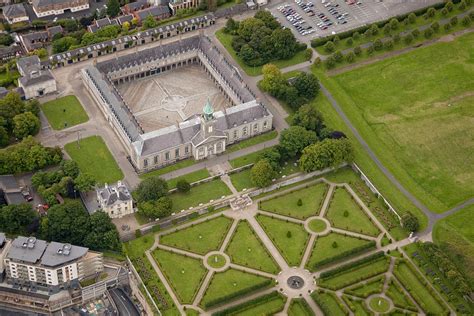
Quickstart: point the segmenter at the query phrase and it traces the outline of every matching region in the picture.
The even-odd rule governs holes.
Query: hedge
[[[323,301],[319,299],[319,295],[317,294],[324,293],[331,296],[332,296],[337,303],[340,308],[344,311],[346,315],[349,315],[349,313],[334,293],[323,291],[319,290],[321,291],[316,292],[312,292],[314,293],[310,295],[313,299],[319,306],[323,312],[324,315],[330,315],[332,314],[332,310],[326,306],[326,305]]]
[[[222,316],[232,314],[236,312],[243,311],[248,309],[257,305],[263,304],[274,299],[275,298],[280,297],[284,298],[283,297],[279,292],[275,291],[270,293],[269,293],[248,301],[239,305],[237,305],[221,311],[213,313],[212,316]],[[281,311],[282,310],[278,311],[274,311],[272,312],[277,313]]]
[[[322,266],[338,261],[345,258],[359,253],[369,249],[374,248],[376,247],[376,243],[375,241],[371,241],[371,242],[361,246],[353,248],[347,251],[343,252],[338,255],[328,258],[314,264],[313,266],[313,270],[315,270],[321,267]]]
[[[226,302],[228,302],[238,297],[270,286],[274,283],[272,279],[269,279],[262,282],[251,287],[240,290],[224,296],[209,301],[203,306],[205,309],[209,309],[209,308],[220,304]]]
[[[421,16],[425,13],[431,8],[440,9],[444,7],[446,3],[442,2],[443,3],[438,3],[434,5],[411,12],[392,17],[388,19],[371,24],[363,26],[344,32],[320,38],[313,39],[311,42],[311,47],[315,48],[324,45],[327,41],[332,41],[337,35],[341,40],[350,37],[352,37],[355,32],[363,33],[367,30],[373,25],[377,25],[380,28],[391,22],[389,21],[395,18],[399,21],[401,21],[409,16],[412,12],[417,16]]]
[[[374,260],[384,256],[385,255],[383,251],[379,251],[371,255],[356,261],[346,264],[334,269],[324,272],[321,273],[320,276],[322,279],[331,277],[338,274],[342,272],[346,272],[350,269],[356,268],[357,267],[368,262],[374,261]]]

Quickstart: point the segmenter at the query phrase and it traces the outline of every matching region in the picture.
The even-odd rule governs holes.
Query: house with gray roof
[[[156,20],[160,20],[165,19],[171,16],[171,13],[169,8],[165,6],[153,6],[142,10],[136,11],[132,13],[137,20],[141,23],[149,16],[153,17]]]
[[[89,0],[32,0],[31,2],[33,10],[38,17],[43,17],[53,15],[60,15],[65,13],[65,11],[77,12],[78,11],[89,9]]]
[[[92,33],[94,33],[103,28],[107,26],[114,25],[119,25],[118,21],[115,19],[111,20],[107,17],[97,20],[95,20],[92,24],[87,27],[88,31]]]
[[[29,21],[29,17],[28,16],[25,8],[23,4],[21,3],[17,3],[19,4],[15,4],[4,6],[3,9],[3,14],[5,18],[9,24],[17,23],[25,21]]]
[[[43,69],[38,56],[34,55],[28,57],[20,58],[17,62],[17,67],[21,76],[18,81],[18,85],[22,88],[26,99],[36,98],[56,91],[57,89],[55,80],[50,70],[48,69]]]
[[[113,185],[104,184],[106,186],[96,189],[97,197],[97,201],[100,209],[108,214],[110,218],[120,218],[126,215],[131,214],[134,212],[132,196],[127,186],[120,181]]]
[[[19,236],[12,241],[10,247],[6,250],[2,260],[6,271],[6,282],[14,286],[26,286],[35,289],[47,290],[51,293],[55,293],[62,289],[77,285],[80,280],[99,272],[103,271],[103,261],[101,253],[92,252],[87,248],[64,243],[54,242],[49,243],[34,237],[27,237]]]

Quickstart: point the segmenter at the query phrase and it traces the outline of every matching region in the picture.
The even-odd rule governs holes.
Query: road
[[[136,306],[133,303],[130,298],[123,290],[118,288],[115,288],[109,291],[109,292],[111,296],[117,307],[120,316],[140,316],[140,313]]]

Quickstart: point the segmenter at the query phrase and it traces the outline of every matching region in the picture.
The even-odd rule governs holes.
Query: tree
[[[2,207],[0,210],[0,231],[11,234],[22,234],[27,232],[27,228],[37,216],[31,205],[26,203],[16,205],[14,204]]]
[[[251,180],[254,185],[260,188],[265,187],[271,184],[272,180],[275,176],[275,172],[272,167],[272,166],[268,160],[264,159],[263,159],[255,163],[251,170]]]
[[[416,21],[416,15],[414,13],[410,13],[408,16],[408,20],[410,24],[414,24]]]
[[[379,30],[377,25],[375,24],[373,24],[370,28],[371,35],[373,36],[377,35]]]
[[[318,80],[314,74],[305,72],[301,72],[296,78],[293,85],[297,90],[300,96],[305,98],[309,100],[313,99],[317,94],[320,88]]]
[[[440,11],[443,16],[446,16],[449,12],[445,6],[442,10],[441,8],[441,11]]]
[[[408,33],[403,39],[406,45],[407,43],[407,45],[410,44],[413,40],[414,39],[412,34],[410,33]]]
[[[73,160],[63,160],[60,165],[62,172],[63,170],[64,175],[68,176],[72,178],[76,178],[79,174],[80,172],[78,164]]]
[[[177,181],[177,183],[176,187],[179,192],[186,193],[190,191],[191,187],[190,183],[184,179],[181,179]]]
[[[454,26],[458,24],[458,18],[455,16],[450,19],[450,23],[453,27]]]
[[[2,148],[8,145],[9,143],[9,136],[7,130],[2,126],[0,126],[0,148]]]
[[[16,115],[13,119],[14,123],[13,133],[18,139],[22,139],[30,135],[35,135],[39,132],[40,126],[40,119],[30,112],[26,112],[21,114]]]
[[[315,143],[317,140],[317,136],[315,132],[307,130],[303,127],[299,126],[292,126],[287,129],[283,130],[280,135],[280,152],[284,158],[291,158],[295,157],[300,154],[303,149],[311,144]]]
[[[469,26],[471,23],[471,18],[468,16],[464,16],[466,17],[463,17],[461,21],[462,25],[467,26]]]
[[[277,146],[274,147],[270,148],[269,148],[258,154],[256,161],[257,162],[264,159],[268,161],[271,165],[273,170],[278,171],[280,168],[281,159],[281,155],[279,150]]]
[[[163,218],[171,215],[172,211],[172,202],[170,198],[166,196],[164,196],[154,201],[149,201],[143,202],[138,204],[139,213],[140,213],[149,218],[154,219],[159,218]]]
[[[399,33],[395,34],[392,36],[392,38],[394,43],[399,43],[401,39],[401,37]]]
[[[101,211],[97,211],[90,215],[89,222],[90,231],[88,233],[84,238],[82,244],[94,250],[112,250],[119,251],[121,250],[121,246],[118,233],[116,227],[112,222],[110,218],[105,212]]]
[[[258,10],[254,17],[256,17],[255,18],[263,21],[266,27],[273,30],[280,28],[281,25],[280,24],[273,16],[270,11],[262,10]]]
[[[333,41],[336,45],[340,42],[340,40],[339,36],[335,35],[337,36],[334,36]]]
[[[319,131],[324,127],[323,119],[321,114],[316,108],[316,107],[311,104],[307,104],[300,107],[293,117],[293,125],[297,125],[303,127],[307,130],[314,131],[319,135]]]
[[[384,48],[387,50],[392,50],[393,48],[393,40],[389,39],[385,41],[384,44]]]
[[[283,29],[279,28],[274,30],[271,34],[270,39],[273,45],[274,55],[279,59],[287,59],[292,57],[296,53],[296,49],[297,45],[296,40],[292,32],[289,28]],[[261,12],[267,12],[265,11],[258,11]]]
[[[336,63],[336,61],[333,55],[330,56],[326,59],[324,63],[327,69],[331,69],[335,67]]]
[[[237,30],[239,27],[239,22],[235,21],[233,18],[229,18],[226,23],[226,25],[224,29],[224,32],[228,33],[235,34]]]
[[[324,46],[323,46],[326,52],[331,53],[335,51],[335,44],[331,41],[329,41],[325,43]]]
[[[466,2],[463,0],[461,0],[461,1],[458,6],[458,9],[461,11],[465,11],[466,7]]]
[[[120,12],[120,4],[118,0],[108,0],[107,3],[107,15],[109,15],[109,17],[116,17]]]
[[[281,96],[280,92],[282,89],[287,83],[284,77],[279,69],[275,65],[271,64],[267,64],[262,67],[263,78],[259,84],[261,89],[269,93],[274,96],[278,97]]]
[[[362,52],[362,50],[360,46],[356,46],[353,51],[354,51],[355,55],[359,56]]]
[[[237,32],[239,36],[241,36],[248,43],[251,39],[252,35],[258,31],[259,29],[263,29],[266,28],[265,24],[262,20],[251,17],[240,22],[239,24],[239,28]]]
[[[122,30],[125,34],[126,33],[129,31],[130,27],[130,22],[126,21],[122,24]]]
[[[44,239],[50,240],[60,241],[65,243],[69,243],[77,245],[83,245],[83,240],[85,236],[87,236],[91,229],[89,221],[89,216],[83,206],[81,201],[75,200],[68,200],[63,204],[53,205],[48,211],[48,216],[43,218],[40,229],[41,235]]]
[[[95,178],[91,175],[87,173],[83,173],[81,172],[74,180],[75,188],[81,192],[86,192],[91,191],[94,187],[96,183],[96,182]]]
[[[403,227],[407,230],[411,232],[415,232],[419,229],[419,225],[418,218],[413,215],[412,213],[408,212],[404,214],[401,219]]]
[[[335,52],[332,56],[333,56],[335,61],[339,63],[340,62],[342,61],[344,57],[342,53],[341,54],[341,50],[340,52],[339,50]]]
[[[414,38],[419,38],[417,37],[421,34],[420,33],[419,29],[414,29],[411,33]]]
[[[0,34],[0,45],[5,46],[10,46],[14,41],[12,37],[8,34]]]
[[[299,164],[301,169],[307,172],[311,172],[317,170],[321,170],[328,167],[336,167],[345,162],[352,162],[353,158],[354,158],[353,149],[348,139],[344,138],[338,139],[333,139],[327,138],[322,141],[309,146],[304,149],[301,157],[299,160]]]
[[[426,13],[426,16],[429,18],[433,18],[435,16],[436,12],[436,10],[435,9],[431,7],[431,8],[428,9]]]
[[[390,26],[392,30],[394,30],[398,29],[399,25],[399,21],[395,18],[392,18],[389,23]]]
[[[382,39],[378,39],[374,41],[373,46],[374,50],[378,51],[382,49],[383,48],[383,44],[381,40]]]
[[[354,62],[355,58],[355,55],[353,51],[349,52],[348,55],[347,53],[345,57],[347,62],[350,63]]]
[[[168,187],[166,181],[157,176],[151,177],[144,180],[140,183],[134,193],[137,202],[143,202],[157,200],[162,197],[166,196],[168,192]]]
[[[424,30],[424,34],[425,38],[429,39],[430,38],[431,38],[433,34],[433,30],[430,28],[428,28]]]
[[[346,44],[346,45],[350,47],[351,46],[353,45],[353,39],[354,38],[350,37],[348,39],[347,37]]]
[[[149,15],[143,20],[142,25],[143,30],[145,30],[156,27],[157,26],[157,22],[153,16],[151,15]]]
[[[391,35],[389,34],[393,31],[392,30],[391,26],[388,23],[384,25],[383,30],[384,34],[387,35]]]
[[[66,36],[56,40],[52,42],[53,53],[55,53],[55,54],[67,51],[71,46],[79,44],[76,38],[68,36]]]

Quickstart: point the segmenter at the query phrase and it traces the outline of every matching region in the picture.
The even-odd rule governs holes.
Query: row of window
[[[174,154],[175,159],[176,159],[180,158],[180,149],[178,148],[176,148]],[[185,146],[184,151],[185,156],[187,156],[190,152],[190,145],[186,145],[188,146]],[[171,153],[172,152],[169,151],[165,152],[165,161],[169,161],[171,157],[170,155]],[[153,164],[156,165],[157,165],[159,161],[159,157],[158,155],[153,157]],[[149,165],[148,160],[149,159],[144,159],[144,167],[146,167]]]

